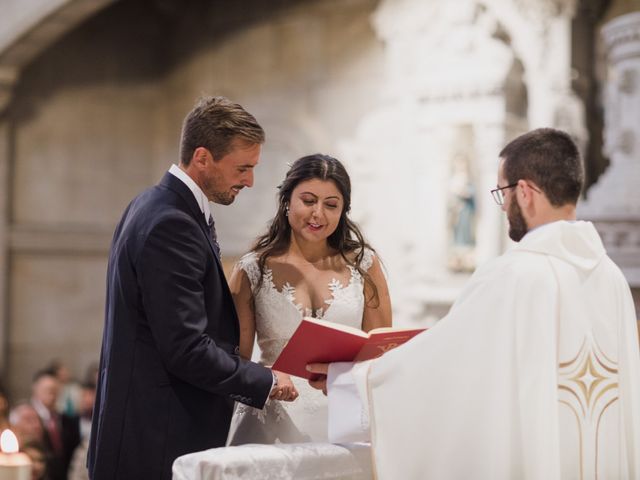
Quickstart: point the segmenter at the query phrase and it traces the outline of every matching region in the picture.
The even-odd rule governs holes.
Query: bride
[[[380,263],[355,224],[348,218],[351,196],[350,179],[343,165],[335,158],[318,153],[299,159],[292,165],[280,187],[278,210],[266,234],[258,238],[253,249],[238,262],[230,279],[230,284],[240,323],[240,355],[250,359],[256,334],[261,355],[260,363],[271,366],[305,315],[328,321],[357,327],[366,331],[391,325],[391,309],[387,285]],[[227,444],[327,442],[327,399],[322,393],[310,387],[305,379],[292,377],[295,388],[291,396],[300,395],[296,401],[288,403],[270,399],[262,411],[238,403]]]

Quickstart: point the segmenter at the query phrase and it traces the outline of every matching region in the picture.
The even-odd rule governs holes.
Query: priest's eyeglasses
[[[503,190],[512,188],[516,187],[518,184],[517,182],[512,184],[511,184],[504,187],[499,187],[490,191],[491,195],[492,193],[493,198],[497,205],[502,206],[504,203],[504,195]]]

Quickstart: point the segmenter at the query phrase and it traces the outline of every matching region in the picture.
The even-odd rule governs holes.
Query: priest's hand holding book
[[[306,366],[307,370],[315,376],[311,379],[309,379],[309,384],[314,388],[322,391],[327,396],[327,377],[328,373],[329,363],[311,363]]]

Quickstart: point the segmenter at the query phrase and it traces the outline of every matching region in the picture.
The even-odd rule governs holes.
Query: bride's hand
[[[270,398],[283,401],[293,401],[298,397],[298,393],[289,375],[278,371],[274,371],[278,380],[277,386],[271,394]]]

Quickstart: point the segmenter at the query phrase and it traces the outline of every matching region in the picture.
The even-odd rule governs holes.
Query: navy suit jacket
[[[211,236],[203,215],[191,191],[181,180],[167,172],[160,184],[141,194],[130,203],[115,231],[108,264],[105,321],[97,392],[88,458],[89,475],[92,480],[115,479],[170,479],[173,460],[182,454],[225,445],[235,399],[258,409],[264,406],[272,385],[272,375],[269,369],[238,357],[239,326],[232,298],[219,260],[214,252]]]

